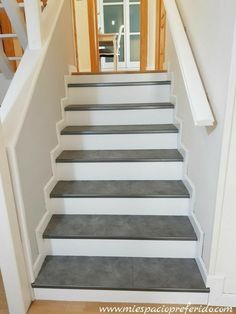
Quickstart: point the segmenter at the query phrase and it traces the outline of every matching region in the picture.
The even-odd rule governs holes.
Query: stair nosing
[[[151,130],[143,128],[144,129],[131,129],[132,126],[138,127],[143,126],[143,127],[148,125],[143,125],[139,124],[141,125],[119,125],[120,128],[121,127],[125,127],[122,129],[112,129],[112,127],[117,127],[118,125],[99,125],[95,126],[94,125],[92,129],[87,129],[85,128],[90,126],[87,126],[70,125],[61,130],[61,135],[66,135],[64,136],[71,135],[99,135],[120,134],[175,134],[179,133],[179,129],[173,124],[162,124],[162,126],[169,126],[165,128],[167,129],[151,129]],[[68,128],[73,128],[74,126],[75,130],[71,130],[69,129],[68,131]],[[126,126],[130,127],[130,129],[125,129]],[[154,125],[152,126],[157,126],[161,124],[156,124],[158,125]],[[99,128],[103,127],[103,129],[99,130]],[[94,128],[98,127],[98,129],[97,130]],[[83,130],[82,131],[83,126],[85,129]],[[81,128],[79,129],[76,130],[76,128]],[[105,128],[108,127],[107,129]]]
[[[96,150],[87,151],[85,150],[63,150],[56,159],[56,163],[133,163],[140,162],[144,163],[149,162],[176,162],[176,163],[184,161],[184,157],[181,154],[177,149],[161,150],[147,150],[142,150],[115,150],[111,151],[109,150],[105,150],[107,156],[111,153],[124,153],[134,152],[138,154],[139,152],[146,153],[147,155],[138,157],[137,155],[128,157],[122,156],[111,157],[102,156],[98,157],[88,156],[79,156],[79,152],[88,152],[96,155],[98,151]],[[159,153],[164,150],[167,156],[157,157],[148,157],[149,152],[149,156],[153,153]],[[168,156],[168,151],[172,151],[177,156]],[[65,158],[62,154],[66,154]],[[76,152],[78,154],[76,157]]]
[[[189,194],[167,195],[154,195],[142,194],[136,195],[138,194],[120,195],[116,195],[96,194],[81,194],[75,195],[67,194],[61,195],[63,194],[55,194],[51,193],[50,196],[50,198],[136,198],[165,198],[169,199],[174,198],[178,199],[185,198],[189,199],[190,197],[190,195]]]
[[[159,85],[170,85],[172,81],[168,80],[162,80],[164,81],[158,80],[160,81],[147,81],[129,82],[112,82],[94,83],[71,83],[67,84],[68,88],[78,88],[97,87],[112,87],[131,86],[140,86]]]
[[[43,239],[60,239],[71,240],[69,239],[83,240],[87,239],[88,240],[108,240],[106,241],[115,240],[119,240],[123,241],[127,240],[138,241],[179,241],[194,242],[198,241],[197,237],[179,237],[175,236],[171,237],[124,237],[118,236],[120,237],[111,236],[107,237],[103,236],[69,236],[63,235],[59,236],[51,235],[43,235]]]
[[[127,159],[114,159],[112,160],[108,159],[92,160],[93,159],[87,160],[81,160],[61,159],[57,158],[56,161],[56,163],[124,163],[128,162],[132,163],[137,162],[168,162],[166,163],[175,162],[183,162],[183,159],[179,158],[181,159],[157,159],[151,158],[149,159],[145,158]]]
[[[79,290],[94,290],[115,291],[131,291],[152,292],[175,292],[196,293],[209,293],[211,289],[207,288],[202,288],[196,289],[198,288],[192,289],[188,288],[184,289],[178,288],[148,288],[144,289],[132,288],[116,288],[110,287],[112,288],[106,287],[106,288],[97,286],[99,287],[93,286],[95,287],[80,286],[76,286],[50,285],[41,285],[32,283],[32,288],[37,289],[37,288],[50,289],[57,289],[74,290],[72,289]]]
[[[145,110],[158,109],[162,110],[167,109],[174,109],[174,104],[167,102],[165,103],[158,103],[138,104],[134,103],[134,104],[130,103],[125,105],[123,104],[80,104],[82,105],[72,104],[67,106],[63,109],[67,112],[82,111],[105,111],[120,110],[118,111],[127,110]]]

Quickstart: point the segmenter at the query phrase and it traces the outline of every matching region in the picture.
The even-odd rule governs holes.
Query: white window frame
[[[125,25],[130,25],[130,10],[129,6],[132,5],[136,5],[141,3],[138,1],[132,2],[124,0],[123,2],[122,2],[118,0],[116,2],[110,3],[104,3],[103,0],[98,0],[99,10],[99,25],[103,34],[104,30],[104,9],[103,11],[104,6],[119,5],[123,5],[123,12],[125,28],[124,33],[122,34],[124,37],[124,61],[118,63],[118,69],[123,70],[127,70],[140,69],[140,62],[132,61],[130,61],[130,41],[129,36],[132,35],[140,35],[140,32],[130,32],[130,28]],[[107,70],[108,71],[113,69],[113,62],[106,62],[104,57],[101,60],[101,68],[106,71]]]

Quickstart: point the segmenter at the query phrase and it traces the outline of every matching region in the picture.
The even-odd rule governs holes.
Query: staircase
[[[37,299],[66,300],[171,303],[207,303],[209,291],[202,278],[197,262],[199,247],[198,230],[192,219],[190,207],[191,196],[184,182],[184,159],[179,150],[179,128],[174,123],[174,106],[171,102],[171,82],[167,73],[91,75],[70,76],[67,80],[67,100],[63,102],[63,121],[58,124],[59,144],[53,166],[55,183],[46,202],[48,206],[49,223],[42,229],[41,253],[47,255],[36,279],[32,285]]]

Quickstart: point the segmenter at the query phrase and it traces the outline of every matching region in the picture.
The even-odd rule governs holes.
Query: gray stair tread
[[[177,127],[172,124],[159,124],[155,125],[151,124],[146,125],[140,124],[142,125],[107,125],[85,126],[68,126],[64,128],[61,132],[62,135],[66,135],[89,134],[133,134],[154,133],[178,133],[178,131]]]
[[[183,161],[183,157],[178,150],[172,149],[152,149],[148,150],[80,150],[82,151],[76,150],[72,150],[64,151],[60,154],[56,160],[56,162],[64,163],[71,162],[176,162]]]
[[[157,181],[149,180],[126,181],[124,180],[120,181],[116,180],[110,181],[94,181],[59,181],[54,188],[49,197],[56,198],[64,198],[89,197],[120,198],[186,198],[190,198],[189,193],[182,181],[166,180],[161,180]]]
[[[158,240],[187,241],[196,241],[197,239],[195,232],[188,217],[184,216],[157,216],[105,215],[53,215],[43,235],[44,238],[54,238],[58,239],[62,238],[77,239],[113,239]]]
[[[70,83],[68,84],[68,88],[75,88],[94,87],[111,87],[130,86],[140,86],[159,85],[170,85],[172,81],[168,80],[161,80],[159,81],[145,81],[127,82],[112,82],[94,83]]]
[[[173,109],[174,105],[171,103],[165,102],[167,103],[138,103],[118,104],[77,104],[69,105],[65,107],[65,111],[76,111],[105,110],[132,110],[153,109]]]
[[[38,277],[32,285],[35,288],[87,289],[120,290],[152,291],[187,292],[197,292],[208,293],[209,289],[206,288],[195,260],[194,259],[156,258],[111,257],[94,257],[72,256],[47,256]]]

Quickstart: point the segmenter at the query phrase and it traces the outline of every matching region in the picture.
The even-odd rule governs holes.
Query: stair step
[[[53,215],[43,235],[43,238],[48,239],[52,238],[57,239],[125,239],[148,240],[161,240],[184,241],[196,241],[197,239],[195,232],[188,217],[184,216],[147,216],[115,215]]]
[[[188,191],[182,181],[173,181],[161,180],[157,181],[151,180],[143,181],[145,180],[132,181],[128,181],[124,180],[120,181],[112,180],[114,181],[59,181],[54,188],[50,195],[51,198],[101,198],[162,198],[189,198],[190,196]]]
[[[65,163],[88,162],[183,162],[183,157],[178,150],[172,149],[167,150],[163,149],[158,150],[70,150],[64,151],[57,157],[56,162],[59,163]]]
[[[123,290],[148,291],[190,292],[198,292],[207,293],[209,292],[204,283],[195,260],[193,259],[184,259],[148,258],[112,257],[107,257],[47,256],[40,272],[34,283],[32,284],[33,288],[81,289]]]
[[[68,84],[68,88],[75,88],[94,87],[111,87],[130,86],[141,86],[160,85],[170,85],[172,81],[168,80],[161,80],[159,81],[144,81],[120,82],[111,82],[93,83],[70,83]]]
[[[68,126],[64,128],[61,132],[61,135],[71,135],[88,134],[86,135],[93,134],[132,134],[165,133],[178,133],[178,131],[177,127],[172,124],[158,124],[156,125],[108,125],[86,126]]]
[[[65,107],[65,111],[82,111],[107,110],[127,110],[156,109],[173,109],[174,105],[170,103],[130,103],[126,104],[93,104],[79,105],[77,104],[69,105]]]

